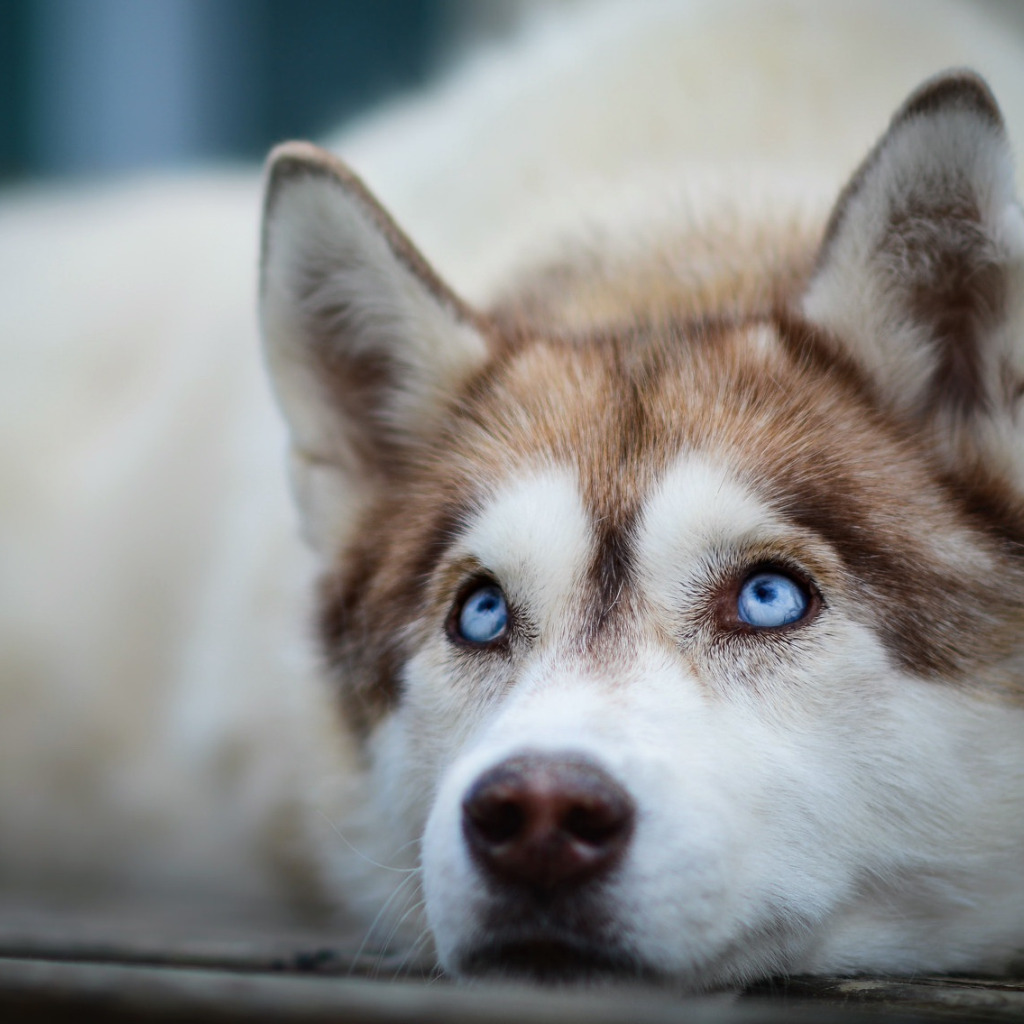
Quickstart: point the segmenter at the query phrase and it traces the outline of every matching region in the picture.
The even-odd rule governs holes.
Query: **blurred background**
[[[255,159],[283,138],[320,136],[374,101],[423,82],[471,40],[505,33],[531,3],[525,0],[0,0],[0,183],[27,178],[89,176],[192,163],[200,159]]]
[[[213,160],[258,160],[273,143],[292,137],[322,137],[374,102],[418,85],[437,72],[470,43],[507,34],[536,8],[587,2],[583,0],[0,0],[0,185],[24,179],[91,177]],[[1024,31],[1024,0],[971,0],[998,14],[1012,31]]]

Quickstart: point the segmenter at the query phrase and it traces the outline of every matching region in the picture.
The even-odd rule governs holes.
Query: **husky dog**
[[[296,142],[273,152],[266,185],[261,302],[267,364],[290,430],[293,489],[324,567],[316,612],[323,655],[363,770],[365,826],[412,881],[365,866],[368,903],[417,906],[401,888],[422,885],[423,910],[404,913],[413,935],[426,921],[442,968],[460,978],[509,975],[562,980],[616,976],[665,980],[692,990],[732,985],[774,973],[1007,970],[1024,948],[1024,360],[1024,224],[1003,117],[987,85],[969,70],[933,77],[907,99],[817,228],[772,207],[757,218],[674,222],[669,215],[613,245],[603,237],[526,276],[488,311],[470,307],[443,281],[355,175],[327,152]]]
[[[244,924],[261,937],[322,924],[335,944],[386,948],[461,978],[652,979],[691,991],[739,984],[774,973],[1010,969],[1024,946],[1024,458],[1018,409],[1024,378],[1024,232],[1007,138],[1024,132],[1024,62],[1020,41],[974,1],[630,2],[561,5],[425,89],[371,114],[331,143],[383,197],[394,221],[347,167],[316,147],[294,143],[276,152],[265,182],[261,359],[253,300],[261,182],[251,169],[60,189],[10,189],[0,210],[0,926],[45,907],[204,933]],[[943,74],[915,92],[843,190],[900,99],[941,67],[978,66],[997,96],[971,72]],[[279,455],[288,445],[305,546]]]

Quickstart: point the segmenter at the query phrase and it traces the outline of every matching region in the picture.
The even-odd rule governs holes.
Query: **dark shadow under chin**
[[[525,938],[506,941],[492,941],[464,952],[458,959],[457,975],[465,979],[505,979],[560,986],[600,982],[623,983],[664,984],[667,979],[658,971],[622,950],[578,941],[546,938]]]

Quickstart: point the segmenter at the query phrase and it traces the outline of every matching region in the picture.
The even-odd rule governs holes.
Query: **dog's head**
[[[963,72],[930,81],[909,99],[838,200],[819,248],[764,286],[737,283],[737,295],[702,309],[685,290],[647,309],[640,291],[572,321],[558,315],[560,287],[595,294],[582,276],[549,281],[548,300],[481,315],[445,285],[354,176],[331,156],[305,144],[281,147],[269,165],[261,307],[268,363],[292,433],[292,475],[308,534],[325,561],[318,623],[348,725],[364,751],[374,831],[419,862],[426,915],[442,966],[457,975],[517,974],[548,979],[626,974],[705,988],[780,971],[963,968],[1004,961],[1022,940],[1024,811],[1024,526],[1018,408],[1024,384],[1024,227],[1000,112],[982,81]]]

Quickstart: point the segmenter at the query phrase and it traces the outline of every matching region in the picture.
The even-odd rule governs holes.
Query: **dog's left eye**
[[[484,646],[496,643],[506,635],[509,625],[509,612],[503,592],[497,585],[488,583],[471,591],[461,604],[454,619],[454,630],[458,638],[473,645]]]
[[[807,588],[786,574],[772,571],[761,571],[748,578],[740,589],[737,601],[737,612],[741,621],[756,628],[763,629],[777,628],[797,622],[805,616],[810,608],[811,598]]]

